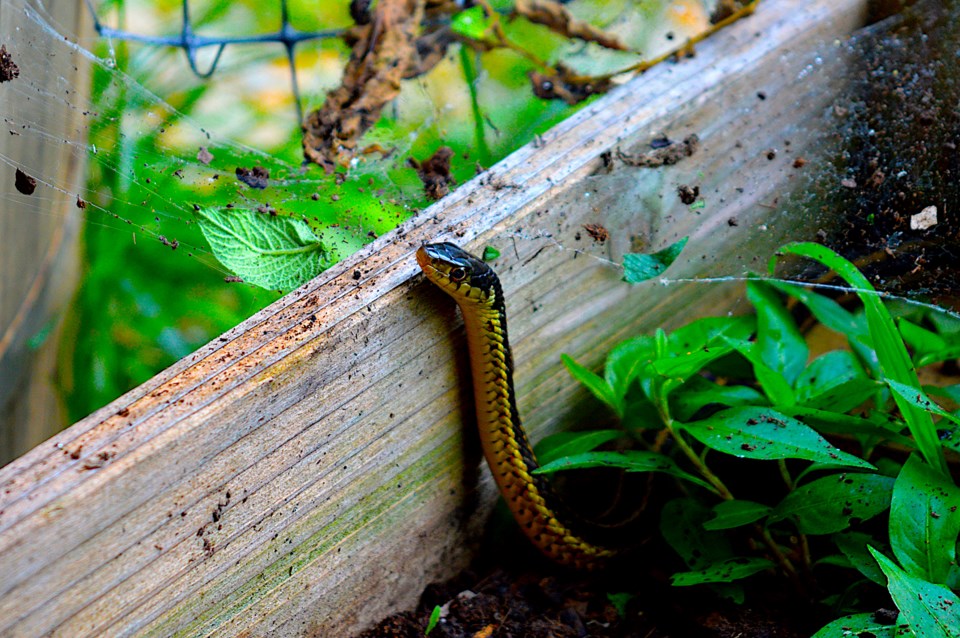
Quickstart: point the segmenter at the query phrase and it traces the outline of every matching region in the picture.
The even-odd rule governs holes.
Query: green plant
[[[624,429],[557,434],[544,441],[542,474],[583,467],[610,466],[630,471],[659,471],[675,477],[683,495],[667,502],[660,513],[660,531],[689,569],[673,575],[674,586],[708,584],[736,602],[745,598],[739,581],[761,571],[784,574],[804,595],[816,594],[838,614],[849,614],[822,628],[815,638],[861,635],[960,637],[960,569],[957,565],[957,542],[960,531],[960,490],[953,481],[944,451],[960,451],[959,385],[939,388],[920,385],[916,367],[955,359],[960,341],[960,319],[934,308],[884,300],[854,266],[829,249],[816,244],[800,243],[783,246],[778,256],[790,254],[814,260],[838,273],[858,295],[863,309],[851,312],[830,298],[788,281],[753,278],[747,282],[747,296],[756,313],[747,316],[702,318],[672,332],[628,339],[609,352],[602,377],[564,356],[569,371],[618,416]],[[799,302],[819,323],[846,338],[848,347],[814,357],[783,296]],[[856,613],[859,594],[876,585],[884,586],[901,613],[895,625],[878,624],[871,613]],[[596,449],[626,432],[644,449],[617,451]],[[832,590],[816,579],[819,573],[840,568],[849,576]],[[743,481],[752,472],[775,480]]]
[[[429,618],[428,623],[424,631],[424,636],[428,636],[437,625],[438,624],[443,612],[443,608],[437,604],[433,609]]]

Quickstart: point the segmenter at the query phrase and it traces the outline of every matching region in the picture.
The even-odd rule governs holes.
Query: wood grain
[[[842,81],[843,58],[836,43],[863,21],[863,1],[816,0],[796,13],[789,2],[764,2],[756,15],[703,44],[695,58],[655,69],[615,90],[364,250],[0,471],[0,634],[11,635],[345,636],[416,600],[426,582],[450,575],[467,562],[496,494],[470,433],[463,335],[453,304],[419,277],[412,253],[424,241],[453,240],[477,250],[491,243],[503,252],[496,264],[507,293],[520,408],[535,440],[551,429],[583,421],[599,409],[559,366],[560,351],[596,368],[611,345],[626,336],[741,307],[738,282],[625,285],[615,264],[628,249],[659,248],[689,234],[691,243],[670,272],[672,278],[737,275],[759,269],[783,238],[807,236],[828,220],[797,214],[772,202],[803,177],[791,165],[796,154],[815,156],[832,90]],[[644,152],[654,137],[682,138],[697,133],[703,145],[694,156],[665,169],[632,168],[600,157],[609,151]],[[675,189],[682,183],[697,183],[707,204],[693,210],[679,202]],[[606,243],[593,242],[581,226],[599,222],[612,234]],[[766,149],[782,147],[789,138],[791,151],[772,161]]]
[[[0,422],[0,464],[12,460],[68,425],[54,380],[61,314],[77,283],[79,231],[81,215],[74,202],[85,177],[85,150],[65,140],[73,140],[82,128],[79,108],[89,85],[89,63],[60,42],[54,43],[55,52],[47,46],[51,40],[26,13],[23,2],[0,2],[0,24],[5,25],[3,43],[20,70],[20,76],[0,86],[4,128],[0,137],[0,195],[4,204],[0,212]],[[79,3],[55,2],[45,11],[33,5],[29,7],[73,33],[90,32],[87,10]],[[32,196],[17,192],[14,178],[17,168],[40,181]],[[68,100],[58,99],[65,86],[82,88]],[[30,343],[46,330],[48,336],[38,345]]]

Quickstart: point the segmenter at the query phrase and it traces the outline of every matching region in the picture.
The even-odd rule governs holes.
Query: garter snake
[[[417,252],[417,260],[426,277],[454,299],[460,307],[464,322],[470,358],[478,425],[483,452],[503,497],[523,532],[544,555],[561,564],[579,568],[595,568],[616,552],[589,542],[571,528],[586,523],[576,520],[557,497],[544,476],[531,473],[539,465],[520,422],[514,393],[511,351],[508,340],[504,296],[497,274],[484,262],[451,243],[424,244]]]

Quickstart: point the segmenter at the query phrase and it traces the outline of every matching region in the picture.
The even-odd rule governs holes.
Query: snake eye
[[[467,274],[466,270],[462,267],[456,267],[451,270],[449,275],[451,279],[455,282],[461,282],[466,278]]]

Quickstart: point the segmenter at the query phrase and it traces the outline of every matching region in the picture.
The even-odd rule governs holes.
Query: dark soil
[[[923,0],[901,14],[875,25],[850,43],[860,62],[851,71],[850,90],[835,101],[832,115],[836,128],[834,172],[827,171],[815,188],[824,194],[822,208],[842,217],[842,224],[823,241],[858,265],[878,288],[902,295],[923,297],[947,303],[960,296],[960,226],[956,212],[960,199],[960,70],[956,53],[960,47],[960,3],[955,1]],[[917,224],[921,210],[936,206],[938,217],[934,225]]]
[[[811,612],[811,606],[801,605],[781,584],[761,583],[742,606],[715,597],[707,588],[672,588],[665,573],[649,566],[622,574],[586,574],[559,570],[544,564],[530,564],[520,567],[491,566],[482,576],[469,570],[450,582],[427,586],[416,610],[392,615],[359,638],[422,638],[434,607],[441,606],[442,617],[430,634],[430,638],[581,638],[586,637],[615,638],[807,638],[830,618]]]

